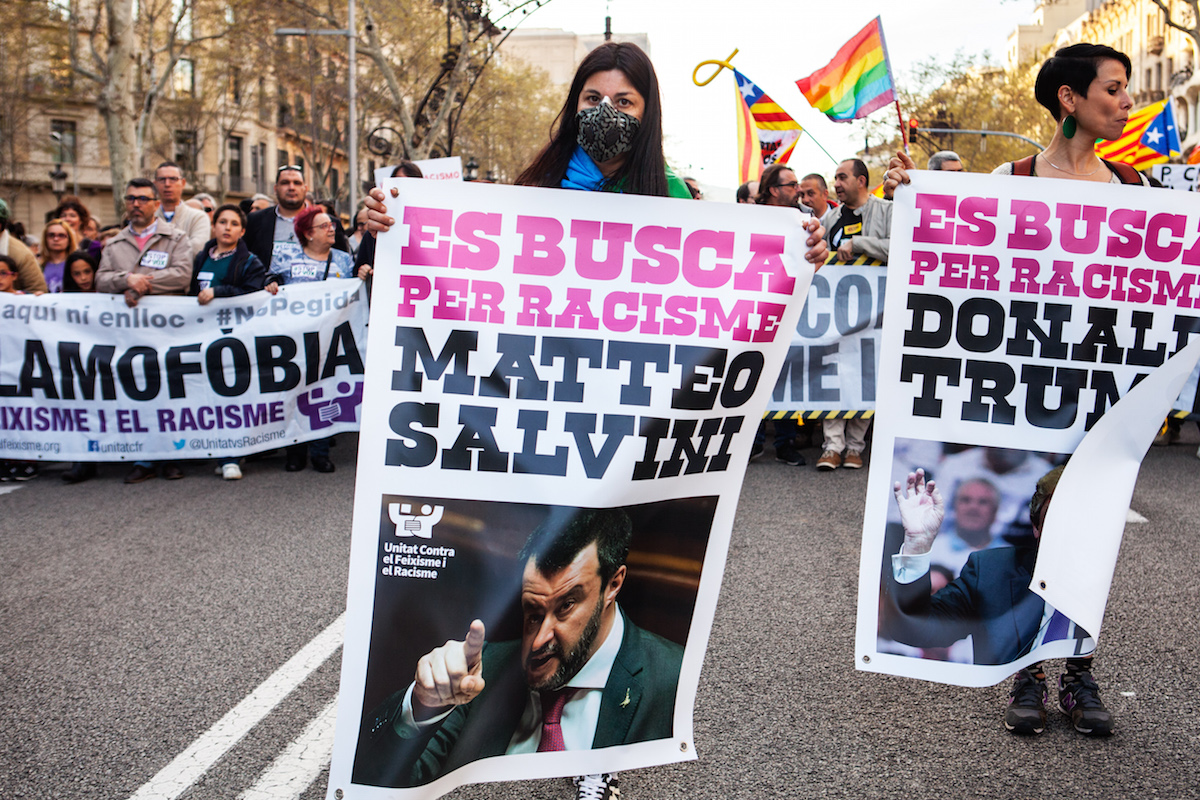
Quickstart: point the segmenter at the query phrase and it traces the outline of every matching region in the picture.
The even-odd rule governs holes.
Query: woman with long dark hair
[[[590,52],[578,67],[567,98],[555,122],[550,142],[518,177],[515,184],[692,199],[686,183],[668,169],[663,150],[661,103],[656,73],[648,56],[636,44],[607,42]],[[368,211],[367,229],[373,234],[388,230],[396,222],[386,211],[382,189],[374,188],[364,201]],[[805,224],[809,235],[805,259],[819,267],[829,253],[818,219]]]
[[[519,185],[614,191],[632,194],[692,198],[685,183],[668,170],[663,153],[661,103],[657,76],[648,56],[636,44],[609,42],[591,51],[578,68],[563,106],[556,119],[553,138],[514,182]]]

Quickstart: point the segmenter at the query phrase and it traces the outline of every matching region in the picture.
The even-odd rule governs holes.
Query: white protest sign
[[[1166,187],[1173,189],[1195,192],[1200,182],[1200,164],[1160,164],[1152,166],[1152,175]]]
[[[276,297],[262,291],[200,305],[195,298],[147,296],[130,309],[122,295],[96,294],[0,295],[0,457],[76,461],[156,460],[243,455],[358,429],[367,315],[366,292],[360,279],[300,283],[282,287]]]
[[[442,180],[463,181],[463,167],[461,157],[457,156],[418,160],[412,162],[421,169],[423,178],[427,180]],[[382,186],[384,181],[390,179],[397,165],[376,168],[374,172],[374,178],[376,186]]]
[[[914,172],[912,185],[897,192],[879,379],[880,395],[864,523],[856,648],[858,668],[966,685],[992,685],[1038,659],[1089,652],[1100,621],[1138,460],[1184,378],[1154,374],[1200,330],[1200,207],[1178,203],[1178,195],[1139,187],[1014,177]],[[1072,490],[1052,499],[1052,513],[1086,529],[1087,546],[1068,547],[1046,581],[1073,593],[1052,606],[1028,588],[1040,558],[1037,533],[1027,513],[1001,520],[996,509],[1027,507],[1037,479],[1080,447],[1085,435],[1105,436],[1101,421],[1128,394],[1141,422],[1119,445],[1085,448],[1076,469],[1092,492],[1104,491],[1112,502],[1090,504]],[[908,538],[891,485],[920,468],[935,480],[947,513],[930,545]],[[991,514],[971,514],[957,502],[970,486],[985,496]],[[1153,377],[1163,396],[1141,406],[1130,389]],[[1045,547],[1062,534],[1048,520]],[[1053,613],[1059,603],[1074,610],[1078,620]],[[1062,582],[1066,570],[1089,576],[1085,581]],[[966,649],[968,663],[954,663],[954,649]],[[1090,525],[1092,512],[1105,515],[1107,523]]]
[[[588,774],[693,759],[692,711],[738,498],[755,431],[778,373],[813,272],[804,259],[804,217],[794,209],[720,206],[673,199],[524,187],[395,180],[397,225],[379,239],[356,491],[342,682],[328,798],[433,798],[463,783]],[[540,752],[542,693],[568,682],[579,689],[563,711],[563,752]],[[437,691],[436,665],[477,669],[482,682],[456,682],[449,696]],[[571,604],[543,604],[565,580]]]

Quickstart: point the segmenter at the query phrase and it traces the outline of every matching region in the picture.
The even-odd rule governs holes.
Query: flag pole
[[[887,45],[882,23],[881,15],[876,17],[881,45],[884,52],[884,59],[887,66],[889,82],[891,83],[892,91],[896,93],[895,102],[898,118],[903,148],[906,153],[908,152],[908,140],[898,96],[897,85],[893,74]]]

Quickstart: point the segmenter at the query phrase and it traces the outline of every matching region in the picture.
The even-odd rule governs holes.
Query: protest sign
[[[1195,192],[1200,182],[1200,164],[1159,164],[1152,167],[1152,173],[1165,187],[1184,191]]]
[[[793,334],[792,341],[768,405],[768,417],[790,416],[771,412],[801,412],[794,415],[809,418],[833,418],[841,416],[858,416],[874,411],[876,395],[876,373],[886,285],[886,267],[861,256],[855,264],[827,263],[813,278],[809,293]]]
[[[461,156],[451,156],[447,157],[419,160],[413,162],[421,170],[423,178],[429,180],[446,180],[459,181],[463,180],[463,168]],[[376,168],[373,175],[376,185],[381,187],[385,180],[390,179],[397,165]]]
[[[990,685],[1043,658],[1089,653],[1100,625],[1136,466],[1196,356],[1190,348],[1151,397],[1122,399],[1199,333],[1200,208],[1181,207],[1172,193],[1095,183],[914,172],[912,185],[898,192],[892,235],[892,280],[886,304],[875,433],[864,523],[856,649],[857,668],[966,685]],[[1089,448],[1085,459],[1068,467],[1048,514],[1031,519],[1028,508],[1038,480],[1077,449],[1093,427],[1111,446]],[[905,478],[919,468],[936,484],[937,492]],[[1043,564],[1039,550],[1059,554],[1052,565]],[[1114,502],[1087,502],[1087,498],[1104,491]],[[1105,414],[1127,416],[1098,427]],[[1068,580],[1066,572],[1102,579]],[[1114,425],[1125,437],[1111,438]]]
[[[694,758],[692,710],[746,461],[813,271],[804,260],[803,216],[795,209],[712,205],[673,199],[490,185],[393,181],[401,196],[389,204],[398,225],[379,238],[355,505],[342,681],[329,798],[431,798],[464,783],[598,773]],[[549,693],[570,679],[560,732],[542,732]],[[483,682],[455,680],[445,696],[426,685],[474,666]]]
[[[148,296],[131,309],[122,295],[88,294],[0,295],[0,458],[69,461],[163,460],[243,455],[358,429],[357,409],[361,397],[367,302],[362,282],[353,278],[284,286],[276,297],[262,292],[198,304],[195,298]]]

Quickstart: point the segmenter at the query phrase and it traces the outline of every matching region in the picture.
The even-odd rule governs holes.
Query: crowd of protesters
[[[67,197],[47,216],[40,237],[33,237],[9,218],[8,207],[0,200],[0,293],[102,292],[121,295],[131,308],[147,295],[190,295],[200,302],[261,291],[276,294],[283,285],[336,278],[372,278],[376,234],[395,224],[382,190],[372,190],[348,237],[332,204],[314,201],[302,166],[283,164],[277,169],[273,199],[262,195],[224,206],[204,192],[185,200],[186,181],[179,165],[164,161],[151,178],[134,178],[124,188],[125,218],[120,225],[101,229],[79,198]],[[1049,469],[1063,460],[1015,450],[905,441],[897,444],[896,501],[889,517],[891,533],[905,541],[897,555],[922,559],[915,568],[931,587],[925,600],[958,583],[978,553],[1004,546],[1034,547],[1060,472]],[[641,49],[629,44],[605,44],[590,53],[578,69],[551,140],[517,179],[516,184],[705,200],[699,183],[672,173],[663,156],[659,92],[653,67]],[[830,259],[886,269],[889,257],[893,191],[917,165],[900,153],[877,193],[866,163],[854,157],[837,163],[830,188],[825,175],[813,172],[801,176],[788,164],[774,164],[736,190],[738,203],[795,207],[810,215],[807,259],[818,266]],[[1092,143],[1120,135],[1124,119],[1110,111],[1128,112],[1129,59],[1110,48],[1081,44],[1058,52],[1043,68],[1036,91],[1058,126],[1052,145],[1038,156],[1001,166],[996,173],[1145,185],[1145,178],[1097,163]],[[802,448],[819,447],[818,472],[863,468],[870,420],[859,417],[823,420],[820,432],[792,417],[774,422],[774,458],[791,466],[805,465]],[[1112,733],[1112,717],[1099,699],[1090,654],[1071,659],[1058,683],[1059,701],[1078,731],[1097,736]],[[1039,663],[1018,672],[1005,715],[1005,727],[1016,733],[1039,733],[1045,728],[1046,676]],[[287,447],[284,469],[334,472],[329,438]],[[922,647],[898,637],[888,645],[905,654],[921,648],[919,657],[981,662],[966,640]],[[124,482],[183,478],[181,462],[135,462]],[[963,171],[963,160],[953,151],[935,153],[925,165],[929,170]],[[36,463],[8,461],[0,478],[24,481],[37,475]],[[96,476],[96,464],[75,463],[61,477],[72,484]],[[238,458],[219,458],[218,473],[228,481],[243,477]],[[613,775],[577,779],[607,793],[616,787]],[[764,454],[767,429],[763,424],[753,445],[751,460]],[[421,178],[418,166],[406,161],[392,175]],[[951,500],[947,509],[931,478],[936,474]],[[897,568],[896,585],[916,582]],[[930,524],[923,511],[936,506],[936,519]],[[1038,489],[1026,511],[1030,486]]]
[[[80,198],[66,195],[46,217],[39,237],[28,234],[25,224],[12,219],[8,205],[0,199],[0,292],[39,295],[85,292],[117,294],[132,308],[146,295],[188,295],[205,305],[214,299],[262,291],[277,293],[283,284],[356,276],[356,268],[349,241],[332,204],[313,200],[302,165],[282,165],[277,172],[274,201],[264,195],[222,205],[206,192],[185,199],[187,181],[180,165],[165,161],[156,167],[153,176],[130,179],[121,198],[124,214],[120,224],[102,227]],[[329,438],[315,443],[288,448],[285,467],[289,472],[307,468],[309,459],[317,472],[333,472],[335,468],[329,457]],[[140,483],[157,477],[172,480],[184,477],[183,462],[138,462],[125,474],[125,483]],[[0,461],[0,480],[26,481],[39,476],[38,461]],[[67,483],[83,482],[97,476],[96,462],[78,462],[60,474]],[[218,474],[228,481],[242,478],[240,458],[219,458]]]

